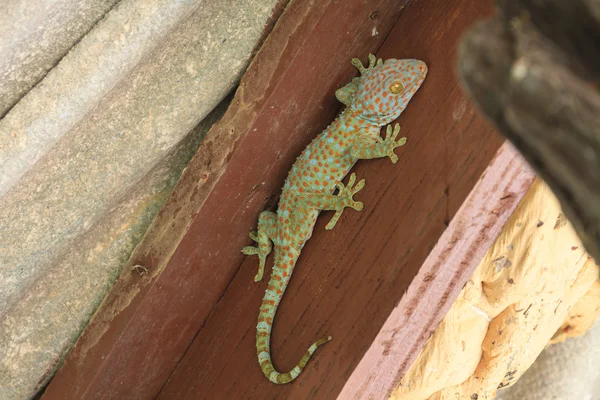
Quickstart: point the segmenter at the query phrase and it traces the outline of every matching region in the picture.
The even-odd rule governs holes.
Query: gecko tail
[[[278,307],[285,291],[299,255],[300,251],[291,247],[283,247],[275,246],[275,260],[272,275],[265,293],[258,318],[256,341],[256,345],[259,364],[264,374],[272,383],[279,384],[285,384],[291,382],[299,376],[318,347],[332,340],[331,336],[321,339],[312,344],[296,366],[290,371],[286,373],[280,373],[274,367],[271,358],[270,344],[272,324]]]
[[[318,347],[332,340],[332,336],[321,339],[312,344],[296,366],[290,371],[286,373],[280,373],[276,371],[272,363],[269,348],[260,348],[264,346],[259,346],[259,342],[257,340],[258,359],[262,370],[264,374],[272,383],[279,384],[283,384],[290,383],[299,376]]]

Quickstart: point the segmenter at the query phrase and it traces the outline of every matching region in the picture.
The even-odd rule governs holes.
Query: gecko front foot
[[[347,206],[357,211],[361,211],[365,205],[362,202],[354,201],[353,196],[365,186],[365,179],[360,180],[355,187],[356,177],[355,173],[352,173],[349,179],[348,185],[344,186],[342,182],[335,183],[339,191],[336,196],[336,211],[332,219],[326,226],[326,230],[330,230],[334,228],[335,225],[341,216],[343,211]]]
[[[365,75],[363,74],[368,71],[373,69],[373,68],[381,66],[383,64],[383,60],[381,59],[378,60],[375,55],[369,53],[368,58],[369,63],[368,67],[363,66],[362,62],[357,58],[353,58],[351,61],[352,65],[356,67],[359,71],[361,75]]]
[[[402,146],[406,143],[407,139],[406,137],[402,137],[397,142],[396,139],[401,129],[400,124],[395,124],[393,131],[391,125],[387,125],[386,131],[386,135],[385,140],[378,136],[378,142],[385,148],[384,152],[391,160],[393,164],[396,164],[398,160],[398,156],[394,152],[395,148]]]

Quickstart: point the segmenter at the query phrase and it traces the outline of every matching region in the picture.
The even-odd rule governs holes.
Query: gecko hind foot
[[[263,276],[267,256],[272,252],[272,243],[268,235],[264,230],[262,224],[263,217],[261,219],[261,223],[259,223],[259,232],[253,231],[249,232],[249,237],[258,244],[255,246],[246,246],[242,248],[241,252],[246,255],[257,255],[259,258],[259,266],[258,271],[254,279],[255,283],[261,281]],[[263,219],[267,219],[266,215]]]
[[[266,259],[269,252],[263,251],[258,247],[254,246],[246,246],[242,248],[241,252],[246,255],[258,255],[259,259],[259,268],[257,273],[255,277],[254,276],[254,281],[257,282],[261,281],[264,273],[265,263],[266,265]]]

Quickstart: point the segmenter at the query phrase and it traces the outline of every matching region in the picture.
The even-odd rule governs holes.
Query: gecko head
[[[360,114],[363,118],[380,126],[390,123],[400,115],[423,82],[427,73],[427,66],[423,61],[412,59],[389,59],[382,63],[380,62],[368,68],[363,68],[355,97],[351,107],[356,112]]]

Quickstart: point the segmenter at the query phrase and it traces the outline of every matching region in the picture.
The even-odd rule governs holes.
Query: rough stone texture
[[[222,110],[199,124],[236,84],[264,32],[277,0],[233,1],[132,1],[124,0],[109,12],[40,83],[13,107],[0,123],[0,292],[0,398],[8,400],[32,397],[49,379],[118,275],[122,266],[170,192],[181,171],[197,147],[202,135]]]
[[[208,116],[169,154],[135,185],[129,188],[129,192],[114,209],[109,211],[85,233],[74,239],[72,243],[54,263],[46,266],[40,277],[19,295],[19,299],[0,322],[0,355],[4,355],[0,362],[0,399],[20,399],[26,393],[37,391],[50,378],[57,366],[57,362],[62,359],[70,347],[74,343],[121,271],[122,267],[150,224],[153,218],[171,192],[179,176],[213,122],[221,115],[228,103],[224,101],[213,113]]]
[[[59,61],[78,40],[90,30],[93,26],[118,0],[9,0],[0,3],[0,118]]]
[[[0,122],[0,132],[5,133],[0,150],[0,196],[4,195],[36,162],[64,136],[69,134],[79,124],[84,124],[89,115],[111,91],[116,92],[122,84],[139,64],[144,65],[161,64],[162,60],[150,54],[153,48],[162,40],[176,44],[166,36],[183,17],[198,5],[199,1],[174,2],[167,0],[131,0],[120,2],[107,16],[66,55],[60,64],[49,73],[44,80],[27,94]],[[209,27],[206,21],[203,28],[212,50],[218,55],[220,42],[216,38],[211,44]],[[193,51],[198,60],[209,61],[207,48]],[[188,61],[189,54],[182,54],[177,58],[184,63]],[[188,76],[199,71],[178,71]],[[200,72],[197,78],[204,79],[207,72]],[[169,60],[162,72],[168,74]],[[207,109],[215,103],[207,99]],[[142,63],[142,57],[153,57]],[[190,31],[191,37],[201,30],[196,31]],[[0,298],[0,310],[3,303]],[[221,35],[226,38],[226,31]]]

